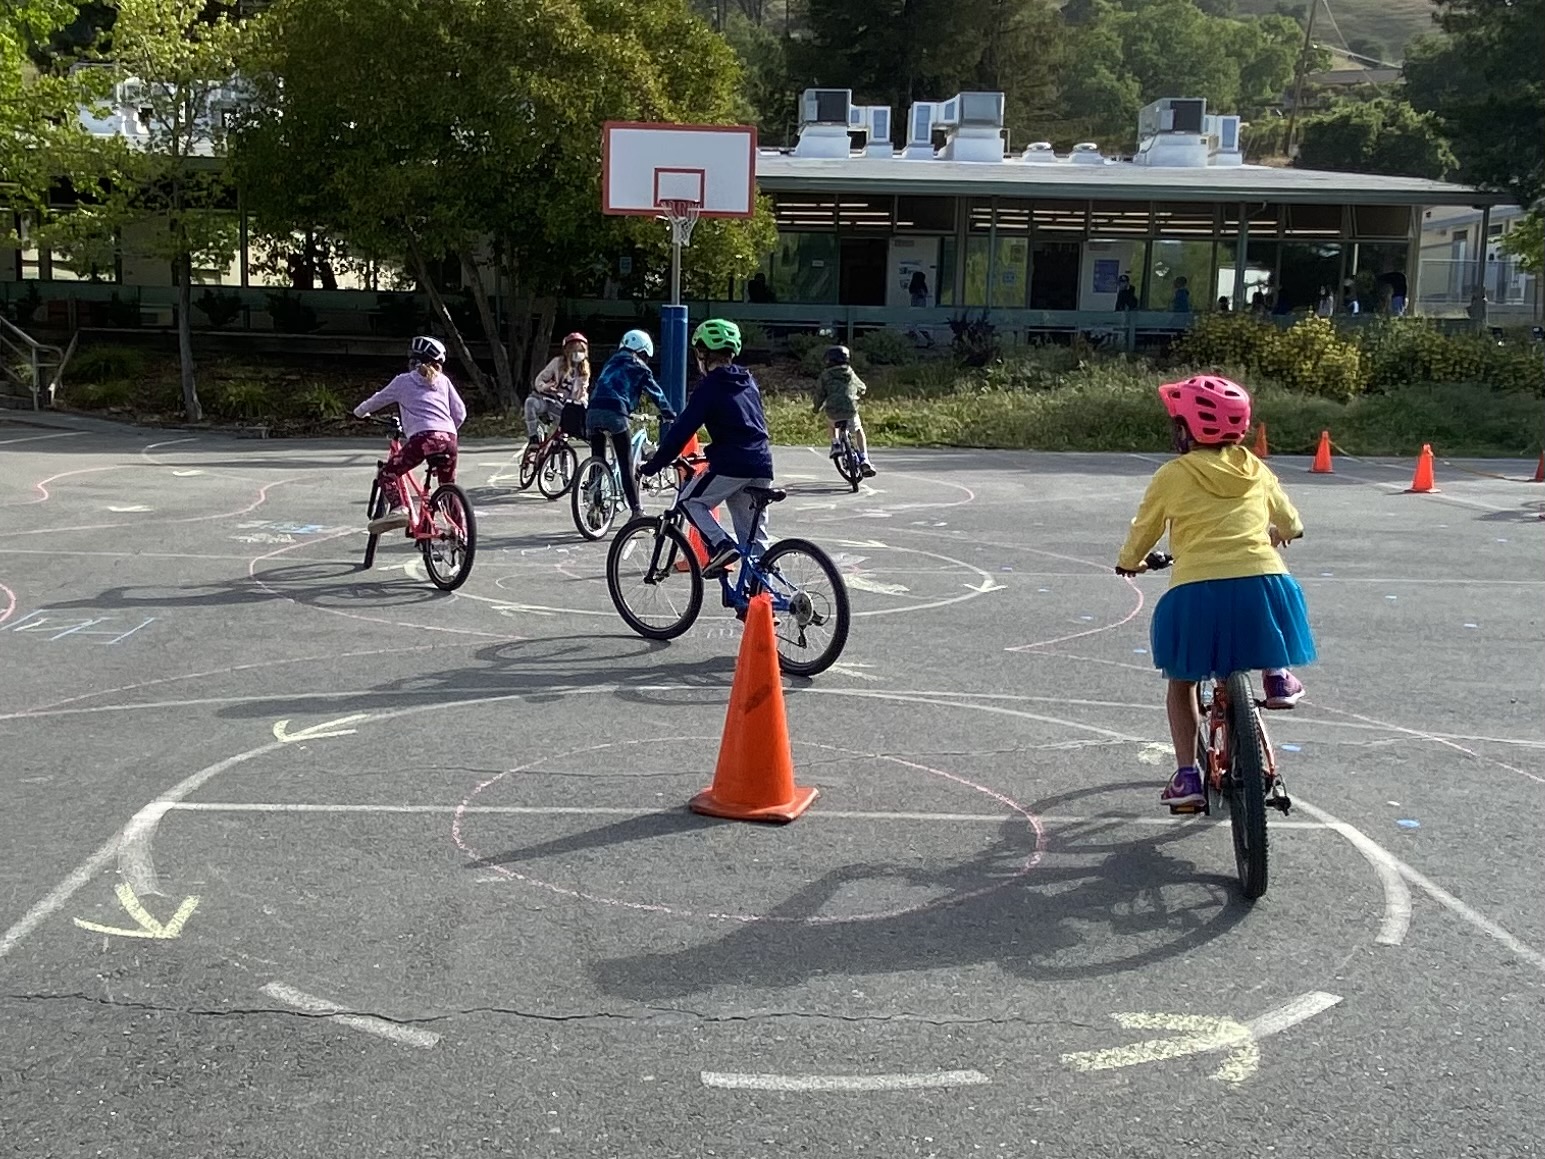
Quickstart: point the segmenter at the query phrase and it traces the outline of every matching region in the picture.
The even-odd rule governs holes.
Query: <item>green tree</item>
[[[1517,257],[1521,268],[1539,277],[1545,270],[1545,212],[1536,207],[1502,237],[1501,247],[1504,251]]]
[[[1346,102],[1305,121],[1295,166],[1345,172],[1373,173],[1443,180],[1458,164],[1433,115],[1419,113],[1404,101],[1382,98],[1364,102]]]
[[[757,125],[760,134],[770,142],[786,142],[797,125],[797,102],[800,86],[791,71],[787,39],[766,26],[737,11],[729,14],[722,32],[739,59],[743,77],[743,90],[751,121]]]
[[[343,241],[357,258],[400,254],[427,295],[476,395],[511,406],[547,353],[559,290],[631,241],[646,248],[663,242],[664,227],[650,220],[603,218],[599,212],[601,124],[608,120],[728,122],[743,108],[738,62],[727,44],[679,0],[441,0],[413,5],[394,0],[278,0],[261,20],[262,34],[251,76],[261,98],[238,134],[237,169],[248,204],[268,229],[317,230]],[[705,223],[686,260],[689,277],[722,260],[714,280],[755,269],[766,219],[752,224]],[[432,270],[442,258],[458,263],[495,363],[494,384],[479,371]],[[505,291],[509,329],[502,335],[489,298],[496,285]]]
[[[1436,114],[1458,158],[1463,179],[1511,193],[1519,205],[1532,206],[1545,190],[1545,69],[1541,68],[1541,30],[1545,25],[1545,0],[1435,0],[1438,23],[1446,35],[1420,38],[1409,47],[1404,64],[1405,94],[1415,109]]]

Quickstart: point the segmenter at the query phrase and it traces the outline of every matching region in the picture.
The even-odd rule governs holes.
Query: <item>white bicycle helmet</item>
[[[634,329],[624,334],[619,345],[620,349],[642,354],[646,359],[654,356],[654,345],[649,335],[645,331]]]
[[[416,362],[433,362],[443,365],[446,359],[446,348],[444,344],[435,338],[427,336],[418,336],[411,339],[410,358]]]

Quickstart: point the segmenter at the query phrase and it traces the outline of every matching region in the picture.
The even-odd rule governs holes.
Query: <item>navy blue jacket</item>
[[[649,368],[630,351],[620,349],[610,357],[590,386],[588,406],[592,409],[607,410],[630,416],[637,408],[643,394],[647,393],[663,416],[671,416],[674,412]]]
[[[705,453],[712,473],[733,478],[772,478],[774,473],[768,431],[759,389],[751,373],[739,364],[727,364],[705,374],[691,394],[683,412],[661,439],[659,449],[643,469],[650,474],[669,466],[700,427],[706,427],[710,440]]]

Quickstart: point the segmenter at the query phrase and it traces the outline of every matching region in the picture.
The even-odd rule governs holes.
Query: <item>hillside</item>
[[[1315,26],[1315,41],[1328,48],[1344,47],[1343,41],[1351,43],[1366,39],[1383,46],[1384,59],[1397,62],[1403,58],[1405,45],[1416,36],[1436,30],[1432,22],[1433,6],[1430,0],[1329,0],[1330,19],[1324,7],[1318,11]],[[1238,12],[1251,15],[1268,14],[1277,9],[1282,0],[1237,0]]]

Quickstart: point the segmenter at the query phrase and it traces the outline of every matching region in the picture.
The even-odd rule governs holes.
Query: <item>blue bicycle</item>
[[[625,501],[620,470],[614,458],[609,455],[599,457],[591,455],[578,466],[571,491],[571,511],[576,528],[586,540],[599,540],[607,534]],[[637,473],[638,467],[652,455],[655,448],[648,438],[647,429],[640,420],[631,437],[631,455],[636,485],[641,493],[656,492],[668,485],[657,476],[651,479],[640,479]]]
[[[826,553],[807,540],[792,538],[774,542],[758,560],[747,555],[748,543],[740,542],[741,558],[732,584],[727,573],[719,576],[723,604],[743,620],[752,597],[766,592],[771,598],[781,671],[809,677],[827,669],[839,658],[850,631],[850,609],[847,588],[836,565]],[[616,534],[607,557],[607,584],[614,605],[631,630],[648,639],[669,640],[684,634],[695,622],[704,600],[703,569],[682,528],[686,516],[678,500],[662,515],[633,519]],[[752,488],[747,493],[754,503],[757,521],[765,518],[765,508],[787,497],[782,489]],[[682,458],[673,463],[682,489],[692,477],[696,461]]]

